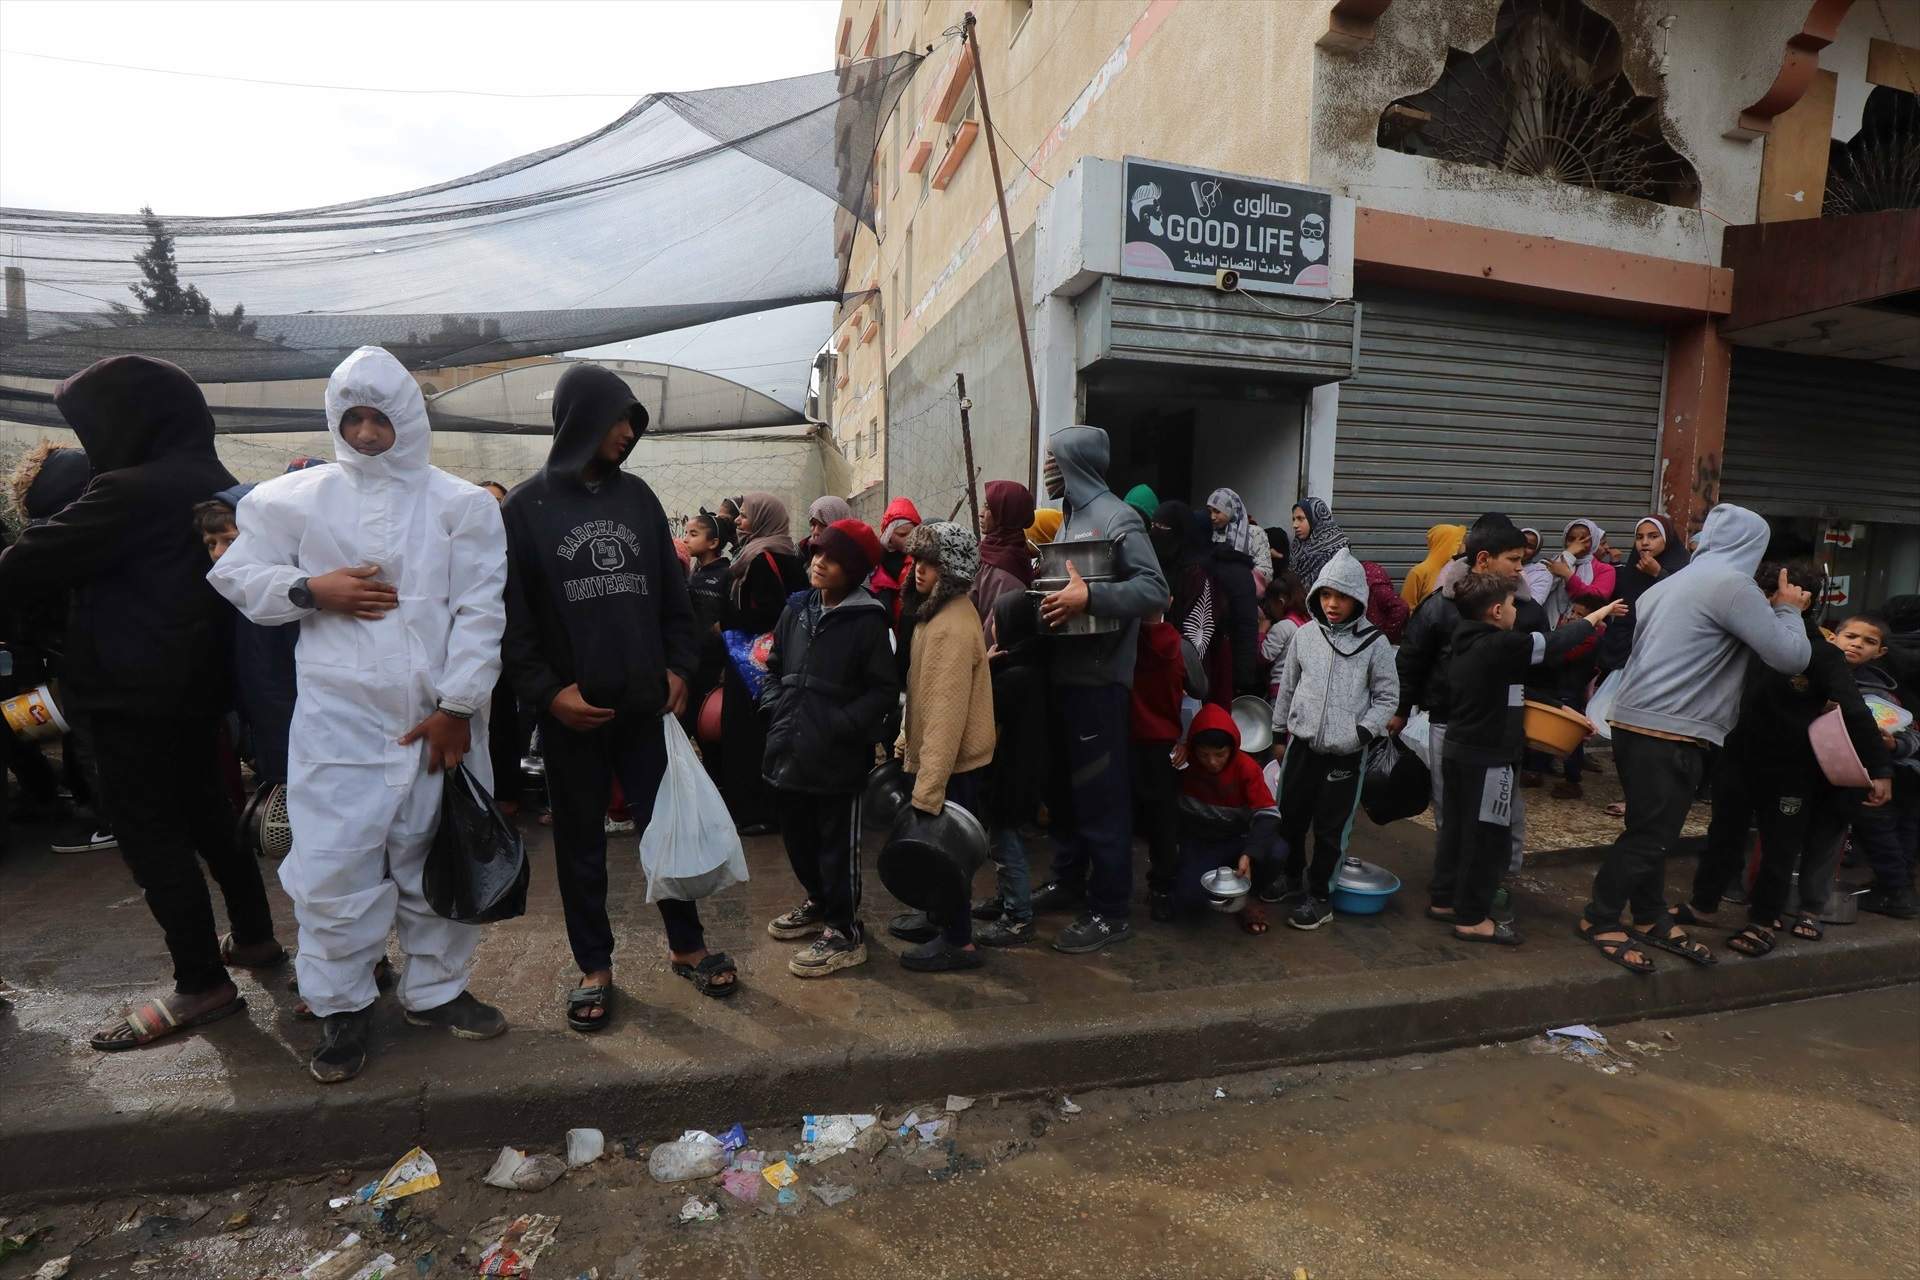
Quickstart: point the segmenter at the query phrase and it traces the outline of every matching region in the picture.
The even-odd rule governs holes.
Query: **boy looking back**
[[[1292,882],[1300,880],[1309,828],[1313,834],[1313,856],[1306,870],[1305,896],[1289,917],[1290,926],[1309,931],[1331,921],[1331,880],[1345,851],[1360,796],[1365,748],[1387,730],[1400,697],[1394,653],[1383,632],[1366,621],[1364,611],[1369,586],[1361,563],[1343,548],[1328,561],[1314,583],[1308,606],[1316,621],[1301,627],[1289,648],[1274,704],[1273,727],[1291,735],[1280,777],[1280,832],[1288,847],[1285,875]]]
[[[1906,920],[1920,916],[1914,888],[1915,863],[1920,854],[1920,726],[1912,725],[1897,733],[1881,732],[1893,766],[1887,804],[1872,805],[1873,795],[1852,794],[1851,823],[1855,845],[1862,848],[1874,875],[1873,889],[1862,899],[1860,908]],[[1884,618],[1860,613],[1845,620],[1833,637],[1862,695],[1914,711],[1916,690],[1902,687],[1884,662],[1891,628]]]

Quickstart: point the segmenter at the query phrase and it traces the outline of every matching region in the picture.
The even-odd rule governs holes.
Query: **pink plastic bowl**
[[[1848,736],[1840,711],[1836,706],[1814,720],[1807,731],[1817,759],[1828,781],[1837,787],[1866,788],[1872,783]]]

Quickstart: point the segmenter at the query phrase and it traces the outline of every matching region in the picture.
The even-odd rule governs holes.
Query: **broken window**
[[[1865,103],[1860,130],[1847,142],[1832,141],[1822,212],[1825,217],[1894,210],[1920,208],[1920,95],[1883,85],[1872,90]]]
[[[1449,48],[1445,69],[1431,88],[1391,103],[1381,115],[1377,144],[1392,150],[1688,207],[1698,205],[1699,181],[1692,164],[1670,145],[1657,98],[1637,94],[1622,68],[1622,45],[1615,26],[1579,0],[1502,0],[1493,39],[1473,53]]]

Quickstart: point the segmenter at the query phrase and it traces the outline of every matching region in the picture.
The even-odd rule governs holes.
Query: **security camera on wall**
[[[1240,291],[1240,272],[1230,269],[1218,269],[1215,273],[1215,284],[1217,289],[1230,293]]]

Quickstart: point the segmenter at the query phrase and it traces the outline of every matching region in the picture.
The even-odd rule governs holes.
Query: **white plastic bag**
[[[1416,707],[1410,713],[1405,725],[1398,736],[1401,743],[1415,754],[1429,770],[1434,769],[1435,763],[1431,757],[1431,724],[1428,712],[1423,708]]]
[[[1621,682],[1622,671],[1616,670],[1609,673],[1601,681],[1588,701],[1585,711],[1586,716],[1594,723],[1596,735],[1611,740],[1611,727],[1607,721]]]
[[[639,844],[640,863],[647,878],[647,902],[663,899],[697,900],[750,878],[740,839],[723,798],[707,774],[675,716],[664,716],[667,764],[653,808],[652,817]]]

